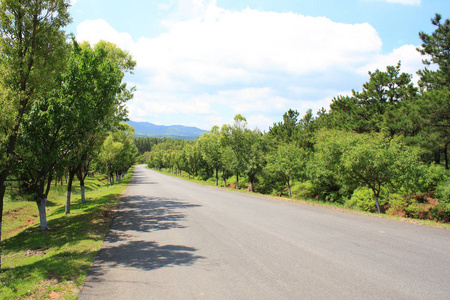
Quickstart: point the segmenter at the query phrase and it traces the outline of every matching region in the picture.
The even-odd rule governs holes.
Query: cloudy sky
[[[71,14],[74,22],[67,28],[79,41],[86,40],[93,44],[102,39],[110,41],[129,51],[138,64],[134,75],[127,75],[126,83],[137,88],[134,99],[128,103],[129,119],[164,125],[180,124],[209,130],[213,125],[232,124],[234,115],[239,113],[246,117],[250,127],[266,130],[275,122],[281,121],[283,113],[291,108],[299,111],[302,116],[309,107],[315,112],[322,107],[328,108],[333,97],[350,93],[352,89],[360,90],[363,83],[369,79],[367,71],[384,70],[387,65],[394,65],[401,59],[403,72],[413,74],[422,67],[422,58],[415,48],[420,45],[419,31],[430,33],[435,30],[430,20],[437,12],[449,19],[450,1],[444,0],[192,0],[72,0]]]

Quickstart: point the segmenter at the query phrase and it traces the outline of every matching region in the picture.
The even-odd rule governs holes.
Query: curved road
[[[374,217],[343,212],[336,210],[239,193],[198,185],[146,169],[142,165],[136,167],[133,179],[124,195],[118,214],[86,280],[78,299],[381,299],[450,299],[450,231]]]

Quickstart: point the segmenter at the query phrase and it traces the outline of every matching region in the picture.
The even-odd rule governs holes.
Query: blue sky
[[[360,90],[363,83],[368,80],[368,71],[384,70],[386,66],[402,61],[402,71],[413,74],[421,67],[422,56],[414,49],[420,45],[419,31],[430,33],[435,30],[430,20],[436,12],[449,19],[450,1],[443,0],[228,0],[72,0],[71,14],[74,22],[66,29],[80,40],[86,40],[94,44],[102,39],[108,40],[129,51],[137,62],[135,74],[126,77],[127,83],[137,88],[134,99],[128,103],[129,119],[165,125],[179,124],[208,130],[214,125],[230,124],[235,114],[240,113],[246,117],[250,128],[268,129],[273,123],[282,120],[282,114],[291,108],[298,110],[302,116],[309,107],[315,112],[322,107],[328,108],[333,97],[350,93],[352,89]]]

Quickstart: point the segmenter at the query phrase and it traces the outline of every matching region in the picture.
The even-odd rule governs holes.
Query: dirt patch
[[[27,250],[24,255],[25,257],[29,257],[37,255],[44,256],[46,255],[46,249],[36,249],[34,250]]]

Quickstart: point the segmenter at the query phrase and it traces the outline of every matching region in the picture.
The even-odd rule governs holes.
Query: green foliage
[[[439,220],[445,222],[450,222],[450,203],[446,202],[448,203],[442,203],[435,207],[431,208],[430,213],[431,217],[435,219],[435,220]]]
[[[439,198],[439,200],[445,203],[450,204],[450,179],[448,176],[446,180],[442,180],[437,186],[436,191],[436,193]]]
[[[307,181],[303,182],[295,183],[292,187],[292,192],[294,196],[294,198],[308,200],[306,199],[311,199],[315,196],[314,191],[314,187],[311,181]]]

